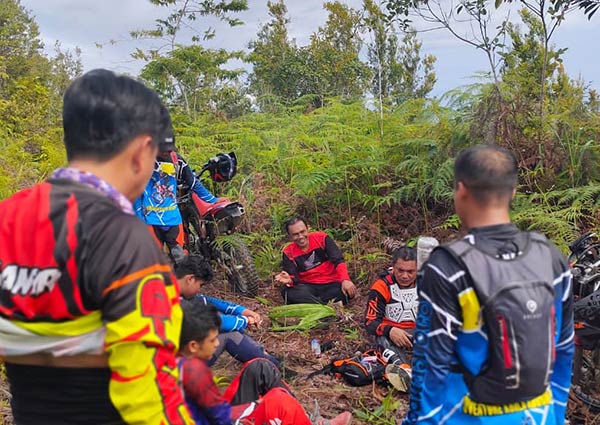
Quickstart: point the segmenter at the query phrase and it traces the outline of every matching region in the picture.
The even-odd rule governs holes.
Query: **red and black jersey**
[[[275,365],[264,359],[257,358],[244,363],[242,369],[222,395],[215,384],[212,373],[205,361],[197,358],[180,358],[180,364],[182,369],[183,385],[187,403],[198,425],[229,425],[233,423],[249,425],[254,424],[283,424],[308,425],[312,424],[298,401],[292,396],[288,387],[283,381]]]
[[[52,179],[14,195],[0,203],[0,355],[7,357],[39,353],[47,353],[57,356],[84,354],[107,354],[110,382],[104,384],[111,402],[126,423],[142,423],[151,417],[166,424],[192,423],[177,384],[177,370],[175,358],[180,332],[182,314],[179,304],[179,290],[167,259],[154,242],[145,225],[133,215],[126,213],[102,192],[84,184],[65,179]],[[74,403],[56,396],[56,402]]]
[[[343,254],[335,242],[324,232],[313,232],[308,234],[308,249],[304,252],[296,243],[292,243],[286,246],[283,251],[283,270],[289,273],[292,278],[294,284],[300,283],[319,284],[338,282],[345,280],[350,280],[346,264],[345,265]]]
[[[390,330],[394,327],[405,329],[414,329],[416,326],[416,318],[418,307],[418,298],[416,284],[406,288],[400,287],[394,278],[392,274],[388,273],[373,283],[369,293],[365,318],[365,328],[370,335],[389,337]]]
[[[104,292],[114,279],[115,268],[141,268],[158,261],[167,265],[158,254],[154,259],[140,258],[139,253],[122,249],[140,245],[147,232],[139,232],[139,220],[118,210],[112,201],[92,188],[65,180],[59,180],[51,183],[47,182],[21,192],[0,204],[0,266],[2,273],[2,283],[0,287],[0,316],[12,320],[27,322],[61,322],[78,318],[100,309],[104,302]],[[106,319],[115,320],[135,309],[135,297],[123,297],[128,301],[109,305],[101,312]],[[121,292],[130,291],[134,288],[125,288]]]

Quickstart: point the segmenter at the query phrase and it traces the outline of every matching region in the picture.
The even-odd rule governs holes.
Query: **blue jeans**
[[[220,344],[215,353],[208,363],[210,367],[215,363],[220,355],[226,350],[233,358],[243,363],[254,358],[265,358],[269,360],[279,368],[279,362],[277,358],[266,353],[262,346],[249,336],[238,331],[233,331],[229,332],[220,333],[218,337]]]

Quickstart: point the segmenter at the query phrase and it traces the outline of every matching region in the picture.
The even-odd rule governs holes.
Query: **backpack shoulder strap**
[[[465,239],[465,238],[453,241],[447,244],[442,245],[441,247],[448,251],[455,256],[461,258],[468,252],[475,248],[474,246]]]
[[[468,272],[468,266],[462,258],[475,247],[464,239],[465,238],[457,240],[435,247],[432,252],[436,250],[442,250],[449,254],[457,262]]]
[[[540,243],[547,245],[549,245],[549,242],[545,235],[541,233],[533,231],[527,233],[529,236],[531,242],[535,242]]]
[[[175,177],[177,181],[179,174],[179,159],[177,153],[174,151],[170,151],[170,157],[172,161],[175,168]]]
[[[481,287],[479,280],[474,277],[478,274],[471,272],[479,266],[480,261],[476,260],[485,255],[465,238],[463,238],[435,248],[436,249],[442,249],[452,256],[459,265],[461,269],[465,271],[470,278],[474,289],[478,297],[482,303],[487,299],[488,289],[488,285],[485,278],[484,279],[483,287]]]

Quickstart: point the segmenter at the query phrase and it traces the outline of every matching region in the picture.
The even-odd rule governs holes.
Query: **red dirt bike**
[[[571,254],[569,259],[573,276],[574,309],[575,329],[575,349],[572,382],[572,394],[593,412],[600,412],[600,241],[593,232],[580,237],[570,246]]]
[[[204,202],[193,191],[180,191],[177,202],[183,219],[184,239],[184,247],[189,253],[200,255],[217,263],[225,272],[228,280],[234,291],[250,297],[256,296],[258,291],[259,279],[253,259],[247,246],[241,238],[234,234],[245,213],[243,206],[239,203],[223,198],[217,203],[211,204]],[[208,171],[213,181],[218,182],[228,181],[236,174],[237,161],[234,153],[221,153],[204,164],[196,178],[200,179],[203,174]]]

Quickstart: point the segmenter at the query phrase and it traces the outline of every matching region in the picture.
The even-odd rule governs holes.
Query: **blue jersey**
[[[152,175],[143,193],[134,203],[134,208],[137,216],[149,225],[162,226],[179,226],[183,221],[177,205],[177,186],[182,186],[184,190],[193,190],[204,202],[215,203],[218,199],[208,191],[196,177],[185,160],[179,155],[175,153],[175,158],[157,158]]]
[[[182,223],[181,215],[177,206],[177,193],[176,166],[170,161],[157,161],[151,177],[145,188],[144,192],[134,203],[134,208],[138,216],[146,223],[150,225],[177,226]]]
[[[419,284],[419,308],[414,343],[409,411],[403,424],[463,424],[494,425],[498,424],[563,425],[570,383],[574,336],[570,270],[565,260],[556,248],[551,245],[552,255],[548,260],[548,267],[552,268],[554,279],[553,283],[555,294],[555,360],[549,387],[546,392],[531,400],[507,405],[492,405],[479,403],[471,399],[463,375],[463,370],[477,376],[485,367],[489,351],[486,324],[479,322],[479,307],[470,277],[462,264],[445,250],[435,250],[424,267],[423,279]],[[484,251],[497,250],[513,243],[521,250],[526,237],[513,225],[505,224],[472,229],[467,237],[468,241]],[[534,350],[538,349],[524,342],[519,350]],[[543,357],[549,353],[538,353]]]
[[[196,296],[205,304],[211,304],[215,306],[220,313],[221,323],[220,332],[229,332],[238,331],[242,332],[248,327],[248,319],[241,314],[247,308],[225,300],[200,294]]]

